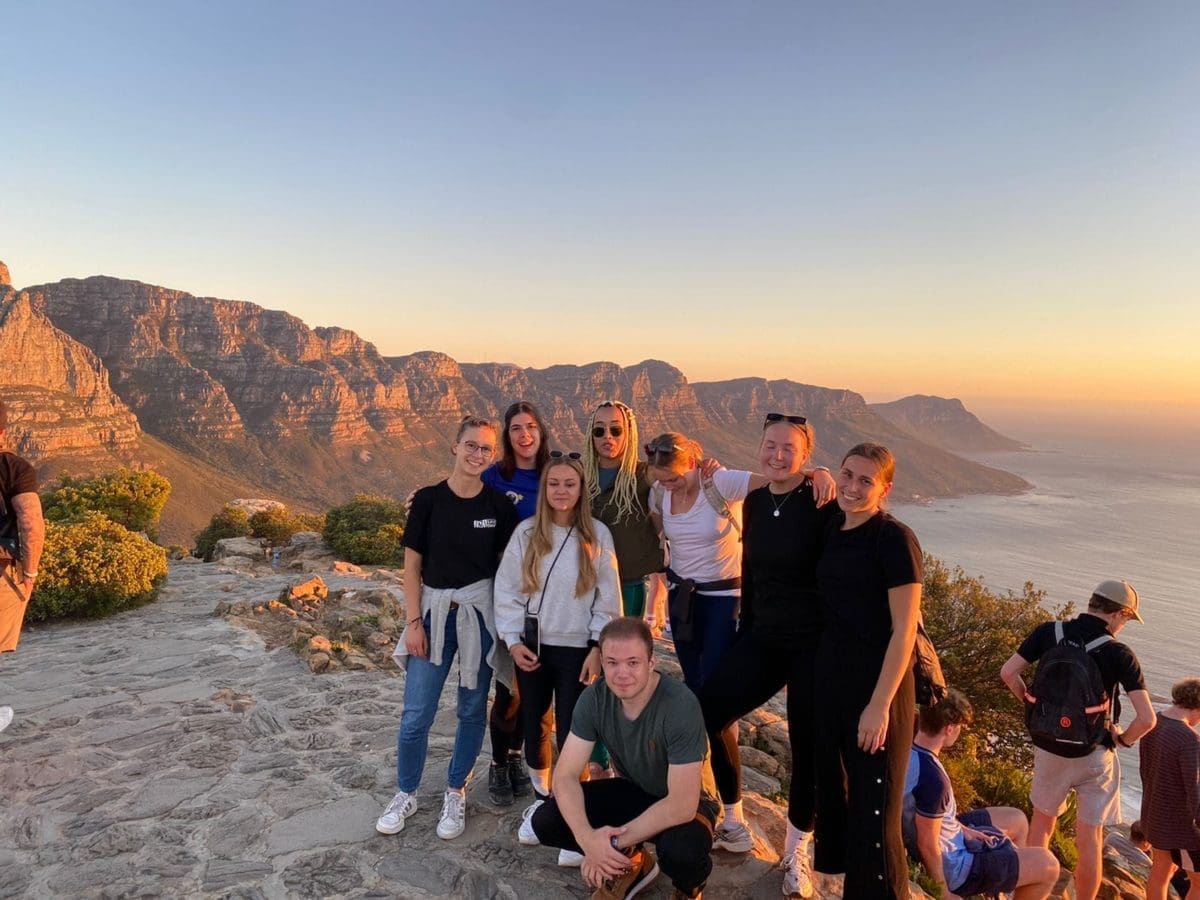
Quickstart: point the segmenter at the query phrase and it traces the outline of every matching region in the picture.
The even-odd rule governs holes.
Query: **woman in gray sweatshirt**
[[[521,838],[523,843],[537,843],[527,824],[532,811],[549,795],[551,783],[550,710],[553,702],[557,743],[560,750],[568,734],[574,706],[581,692],[601,671],[597,642],[601,628],[620,612],[620,589],[612,535],[603,523],[592,517],[585,501],[585,473],[578,454],[555,452],[542,472],[535,515],[519,524],[505,550],[495,581],[495,612],[498,635],[510,647],[520,689],[526,760],[538,800],[526,811]]]

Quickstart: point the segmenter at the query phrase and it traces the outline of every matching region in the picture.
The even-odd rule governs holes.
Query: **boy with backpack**
[[[1075,874],[1076,900],[1095,900],[1101,880],[1102,827],[1120,819],[1120,775],[1115,746],[1129,747],[1154,727],[1156,718],[1135,653],[1115,638],[1131,618],[1141,622],[1138,593],[1125,581],[1105,580],[1092,592],[1087,611],[1069,622],[1047,622],[1035,628],[1001,669],[1001,678],[1025,707],[1026,719],[1035,748],[1031,802],[1034,809],[1028,845],[1046,847],[1070,790],[1077,794],[1076,846],[1079,858]],[[1125,690],[1136,716],[1125,730],[1119,727],[1118,685]],[[1032,683],[1027,686],[1021,674],[1034,662],[1040,663]]]

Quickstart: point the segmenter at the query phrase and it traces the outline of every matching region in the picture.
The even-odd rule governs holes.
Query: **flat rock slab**
[[[169,582],[159,602],[102,621],[28,628],[17,653],[0,658],[0,701],[16,708],[16,720],[0,737],[0,897],[450,897],[473,898],[588,897],[575,869],[559,869],[552,849],[521,847],[516,839],[523,803],[498,811],[488,803],[485,779],[477,776],[468,793],[468,827],[463,837],[447,843],[434,835],[454,727],[454,691],[448,689],[433,731],[419,811],[397,836],[376,834],[373,823],[394,792],[396,730],[402,705],[403,675],[379,671],[313,675],[287,648],[268,652],[259,637],[210,614],[218,601],[265,602],[294,580],[294,575],[230,575],[215,564],[173,563]],[[738,860],[722,853],[710,882],[709,896],[732,899],[779,896],[780,873],[765,859]],[[330,590],[364,588],[366,575],[325,573]],[[642,897],[668,898],[671,885],[662,878]],[[757,830],[783,832],[779,822],[758,821]],[[779,819],[778,810],[767,803],[763,817]]]

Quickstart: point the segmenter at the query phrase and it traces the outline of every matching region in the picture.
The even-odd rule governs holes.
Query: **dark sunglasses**
[[[568,460],[578,461],[582,459],[582,454],[578,452],[566,452],[559,450],[551,450],[548,457],[553,460],[570,459]]]
[[[680,447],[673,443],[666,443],[652,442],[645,445],[644,449],[648,457],[659,455],[673,454],[683,452],[685,448]]]
[[[601,438],[605,436],[606,432],[614,437],[620,437],[624,432],[624,427],[619,424],[612,424],[608,426],[602,425],[594,425],[592,429],[592,436],[595,438]]]
[[[785,421],[793,425],[802,426],[807,423],[806,417],[797,415],[790,415],[772,412],[765,415],[764,428],[772,424]]]

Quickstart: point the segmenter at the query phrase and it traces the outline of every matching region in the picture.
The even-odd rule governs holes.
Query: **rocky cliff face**
[[[833,465],[852,443],[870,438],[890,444],[902,459],[897,496],[1022,490],[1021,479],[964,460],[883,419],[852,392],[753,378],[692,385],[673,365],[652,359],[627,368],[608,362],[526,369],[503,363],[460,364],[443,353],[423,352],[389,359],[355,333],[336,327],[310,329],[294,316],[243,302],[200,297],[134,281],[98,276],[27,288],[21,314],[92,350],[89,365],[97,385],[63,382],[62,393],[124,410],[125,432],[113,426],[112,442],[128,441],[129,409],[146,432],[211,467],[296,503],[323,507],[364,489],[396,494],[446,473],[448,446],[460,418],[467,413],[497,416],[513,399],[529,399],[544,412],[556,447],[582,448],[590,409],[603,398],[622,399],[636,409],[643,441],[666,429],[688,433],[729,465],[753,468],[763,417],[767,411],[803,412],[813,420],[819,436],[817,460]],[[38,368],[55,368],[43,359]]]
[[[37,461],[55,456],[83,461],[122,461],[137,450],[140,432],[136,417],[110,388],[107,371],[93,352],[58,329],[36,308],[28,293],[15,291],[5,283],[0,283],[0,395],[9,407],[8,447]],[[0,274],[7,283],[8,269],[0,263]]]
[[[985,425],[958,400],[925,395],[914,395],[888,403],[871,404],[870,408],[883,418],[917,438],[952,451],[971,452],[1022,450],[1023,444],[1002,435]]]

